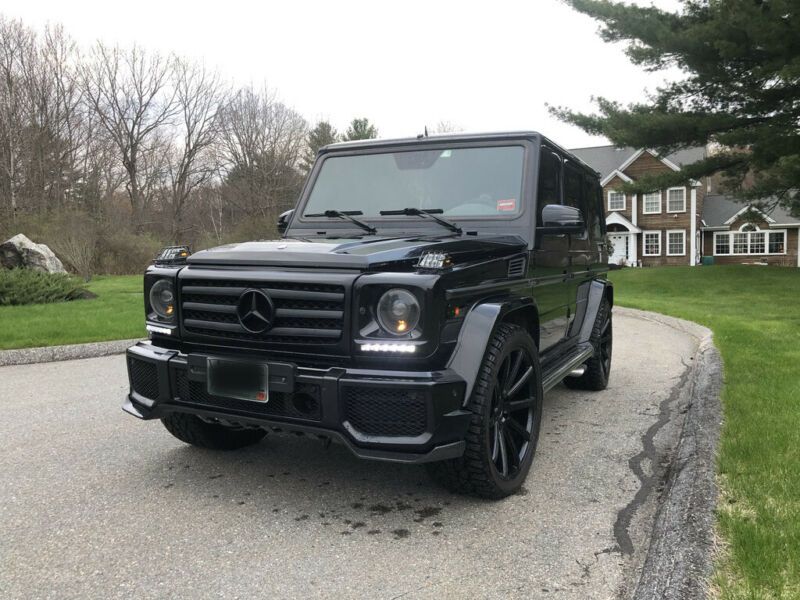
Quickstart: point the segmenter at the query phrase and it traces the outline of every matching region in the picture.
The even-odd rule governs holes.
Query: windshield
[[[331,156],[324,161],[304,210],[304,215],[319,214],[332,209],[343,211],[360,211],[364,218],[381,218],[380,211],[409,208],[425,210],[441,209],[441,214],[447,217],[514,217],[521,212],[521,197],[524,150],[522,146],[501,146],[408,151],[346,156]]]

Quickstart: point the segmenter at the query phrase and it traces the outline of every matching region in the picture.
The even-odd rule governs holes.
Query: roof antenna
[[[425,126],[424,129],[424,137],[426,137],[427,138],[429,134],[428,133],[427,126]]]
[[[419,134],[416,136],[418,140],[419,139],[427,138],[428,137],[428,133],[427,126],[424,126],[424,133]]]

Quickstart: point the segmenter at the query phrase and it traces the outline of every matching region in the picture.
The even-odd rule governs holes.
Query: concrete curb
[[[716,453],[722,420],[722,411],[720,395],[722,386],[722,358],[713,344],[711,330],[694,323],[653,313],[615,307],[615,311],[634,317],[659,322],[696,336],[699,342],[689,377],[689,402],[680,438],[668,471],[664,490],[661,495],[646,558],[633,596],[635,600],[656,598],[671,599],[706,599],[713,560],[715,513],[717,499],[716,472]]]
[[[129,339],[101,342],[21,349],[0,351],[0,367],[7,366],[90,358],[105,356],[122,353],[129,347],[136,343],[140,339]]]

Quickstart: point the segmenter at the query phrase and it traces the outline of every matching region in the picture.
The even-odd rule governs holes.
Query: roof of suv
[[[483,133],[455,133],[426,135],[404,138],[358,140],[334,143],[325,146],[318,150],[320,154],[337,151],[357,149],[381,148],[423,144],[430,143],[498,141],[532,139],[539,140],[564,153],[572,156],[585,167],[592,171],[596,171],[579,156],[560,146],[536,131],[522,131],[489,132]]]

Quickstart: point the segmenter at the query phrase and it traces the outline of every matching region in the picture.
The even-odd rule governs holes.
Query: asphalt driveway
[[[560,386],[547,395],[539,450],[523,493],[503,501],[490,502],[450,495],[429,481],[423,468],[359,461],[340,445],[324,450],[319,440],[291,435],[269,435],[260,445],[233,453],[215,453],[187,447],[171,437],[158,422],[140,422],[119,410],[128,383],[122,356],[0,368],[0,473],[0,598],[330,597],[409,598],[445,597],[608,598],[627,595],[645,553],[664,467],[676,441],[686,400],[686,377],[698,342],[691,335],[663,324],[617,312],[615,319],[614,361],[610,387],[603,393],[574,392]]]

